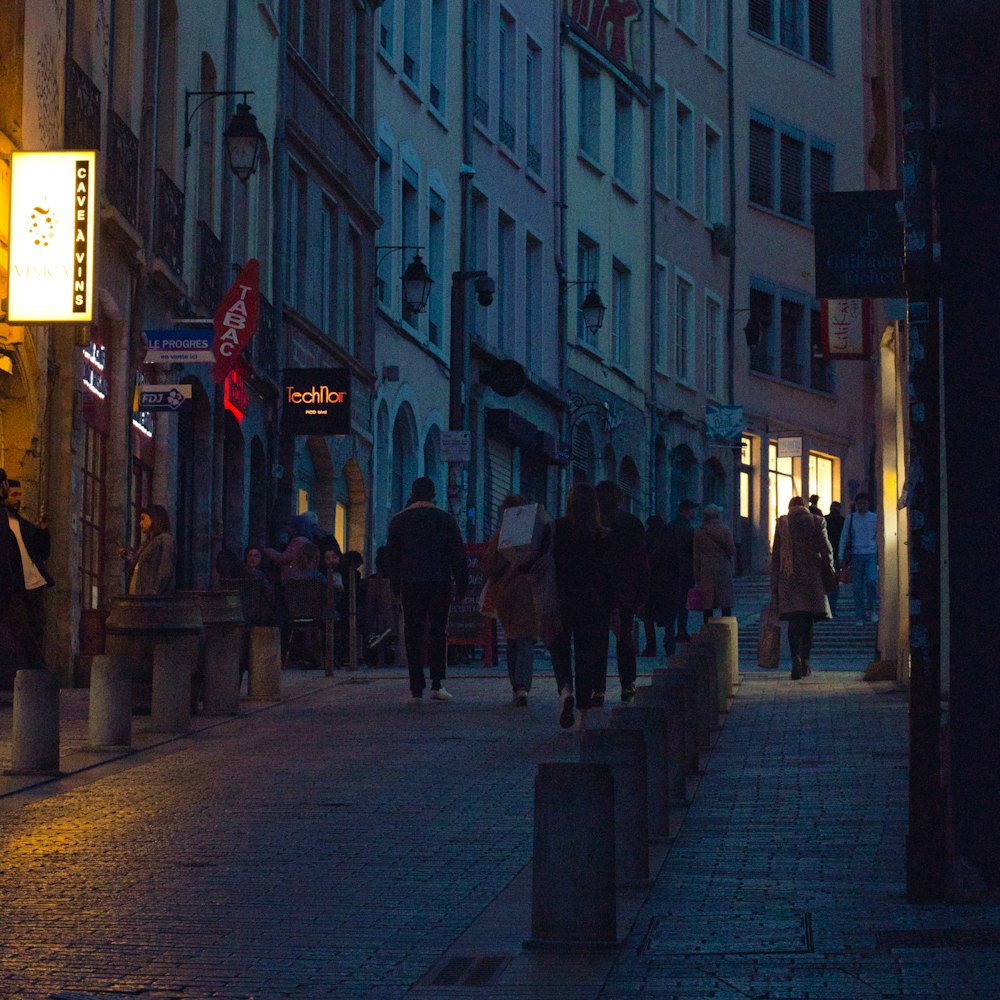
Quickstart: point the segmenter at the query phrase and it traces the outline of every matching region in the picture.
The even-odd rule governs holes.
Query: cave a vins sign
[[[7,322],[14,324],[49,323],[91,323],[93,318],[93,270],[95,251],[96,154],[92,151],[55,151],[29,152],[13,151],[11,169],[10,259]]]

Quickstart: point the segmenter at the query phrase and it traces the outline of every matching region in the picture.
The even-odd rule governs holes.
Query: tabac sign
[[[640,26],[644,5],[634,0],[563,0],[562,7],[564,16],[582,32],[597,49],[631,73],[637,75],[641,74],[640,58],[642,41]]]
[[[350,371],[344,368],[307,368],[285,370],[283,409],[284,426],[292,435],[342,435],[350,433]]]
[[[93,280],[96,180],[94,151],[16,152],[12,153],[8,322],[18,324],[45,323],[90,323],[93,318]]]

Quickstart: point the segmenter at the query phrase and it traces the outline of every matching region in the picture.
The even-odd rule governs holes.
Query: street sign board
[[[897,205],[903,199],[900,191],[859,191],[818,193],[813,196],[815,241],[815,293],[818,298],[894,298],[904,295],[903,270],[903,228]]]
[[[191,409],[192,401],[192,388],[191,384],[179,384],[147,385],[137,386],[134,401],[134,411],[139,412],[183,412]]]
[[[740,443],[743,427],[743,407],[735,405],[725,406],[706,404],[706,415],[707,439],[716,441]]]
[[[469,431],[443,431],[441,435],[441,460],[445,462],[466,463],[471,462],[471,437]]]
[[[788,458],[801,457],[802,453],[802,437],[779,437],[777,440],[777,458]]]
[[[147,346],[144,363],[203,363],[212,362],[216,359],[212,349],[210,330],[205,329],[181,329],[144,330]]]

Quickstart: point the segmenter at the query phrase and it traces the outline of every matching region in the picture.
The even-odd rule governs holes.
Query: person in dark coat
[[[607,540],[612,582],[612,610],[617,612],[618,622],[616,649],[622,702],[631,701],[635,694],[637,657],[635,619],[639,609],[645,604],[649,588],[649,574],[645,543],[645,533],[641,520],[621,508],[624,498],[624,490],[616,483],[605,479],[595,487],[602,525],[608,532]],[[595,695],[600,703],[606,687],[606,677],[597,679]]]
[[[698,506],[691,499],[682,499],[679,504],[677,516],[667,526],[668,534],[666,564],[673,574],[669,579],[670,595],[670,605],[665,623],[664,647],[666,657],[674,654],[677,642],[688,642],[686,600],[688,591],[694,584],[694,527],[692,523]]]
[[[694,534],[694,575],[702,593],[702,609],[704,621],[709,621],[715,608],[720,608],[723,616],[731,615],[733,600],[733,580],[736,549],[730,529],[721,522],[721,509],[715,503],[704,506],[702,523]]]
[[[841,537],[845,523],[845,519],[841,512],[841,502],[833,501],[830,506],[830,511],[825,517],[828,538],[832,547],[835,571],[839,573],[840,566],[839,551]],[[836,615],[839,593],[839,586],[828,592],[828,599],[832,614]]]
[[[659,515],[654,514],[647,519],[645,531],[645,546],[649,575],[649,587],[646,601],[641,611],[645,635],[645,645],[641,655],[645,657],[655,657],[657,646],[656,628],[665,624],[672,607],[672,580],[677,576],[676,569],[670,562],[674,554],[669,545],[669,535],[666,523]]]
[[[571,488],[567,497],[565,516],[554,522],[553,551],[562,627],[550,645],[550,652],[560,698],[560,726],[582,728],[585,714],[594,704],[595,685],[606,675],[612,593],[611,564],[607,539],[608,532],[600,523],[599,509],[594,487],[580,481]]]
[[[386,546],[386,561],[393,593],[401,598],[403,617],[403,633],[409,673],[410,691],[409,705],[421,706],[425,680],[424,665],[430,668],[432,700],[448,701],[452,696],[443,686],[447,662],[447,624],[451,601],[451,587],[453,579],[457,598],[464,598],[468,585],[468,564],[460,531],[454,516],[434,505],[435,485],[429,477],[419,477],[414,481],[407,507],[391,519]],[[425,628],[428,633],[428,642],[424,642]]]
[[[141,533],[145,537],[138,549],[133,552],[120,547],[118,552],[128,565],[128,578],[127,592],[131,595],[160,595],[175,592],[176,545],[171,530],[170,516],[164,506],[156,504],[140,512],[139,524]]]
[[[8,506],[9,484],[5,470],[0,469],[0,503],[5,516],[0,516],[0,626],[6,634],[4,662],[0,671],[4,689],[12,689],[16,671],[22,669],[45,668],[44,651],[45,622],[43,591],[54,583],[45,565],[50,553],[51,541],[44,514],[36,526],[18,513],[19,504]]]
[[[793,497],[789,503],[788,513],[778,518],[771,558],[771,601],[781,619],[789,621],[788,639],[792,657],[791,679],[796,680],[809,675],[811,671],[809,660],[811,650],[814,621],[831,618],[823,577],[833,573],[833,556],[826,530],[826,522],[822,516],[812,515],[801,497]]]

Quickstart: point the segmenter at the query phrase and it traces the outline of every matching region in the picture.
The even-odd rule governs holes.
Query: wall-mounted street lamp
[[[603,325],[606,311],[606,307],[597,291],[596,283],[590,280],[564,282],[563,288],[565,292],[572,287],[582,285],[590,285],[589,289],[579,307],[579,311],[582,313],[584,324],[592,335],[596,335]]]
[[[377,275],[383,261],[397,251],[412,250],[418,251],[401,276],[404,303],[412,314],[422,314],[426,309],[434,279],[429,272],[419,252],[424,247],[417,245],[384,245],[375,247],[376,252],[385,251],[378,259],[375,270],[377,283]]]
[[[185,91],[185,151],[190,147],[192,139],[190,126],[194,116],[203,105],[219,97],[240,95],[243,101],[238,104],[232,119],[223,134],[229,166],[235,176],[244,184],[255,173],[264,139],[249,106],[248,97],[253,91],[228,90],[224,91]],[[191,100],[200,97],[192,110]]]
[[[764,332],[771,323],[770,315],[758,313],[755,307],[746,307],[729,310],[732,316],[745,312],[750,314],[743,329],[744,337],[749,348],[754,349],[758,347]]]

